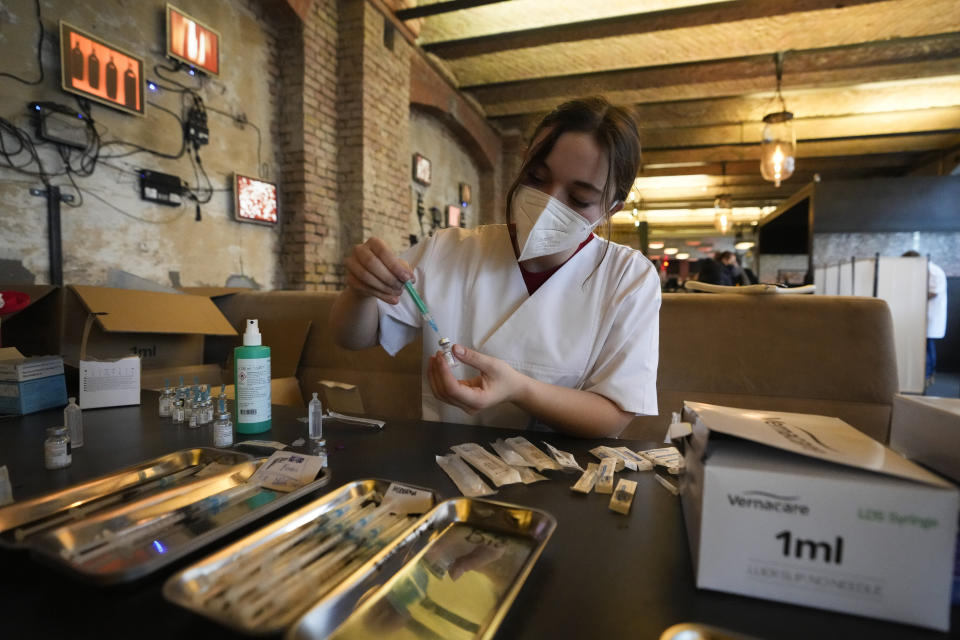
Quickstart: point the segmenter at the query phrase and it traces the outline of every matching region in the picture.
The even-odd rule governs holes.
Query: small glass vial
[[[67,428],[64,425],[46,428],[46,438],[44,442],[44,461],[46,469],[60,469],[70,466],[72,462],[72,452],[71,443]]]
[[[165,379],[164,382],[164,388],[159,398],[158,413],[159,417],[163,418],[167,418],[171,417],[172,413],[174,397],[174,393],[169,384],[169,380]]]
[[[308,437],[312,440],[320,440],[323,438],[322,429],[322,420],[323,422],[322,407],[317,392],[313,392],[313,396],[308,406]]]
[[[185,417],[184,402],[184,398],[178,394],[175,399],[172,411],[172,422],[175,424],[183,424]]]
[[[197,428],[200,424],[200,419],[203,412],[203,409],[199,393],[199,391],[196,391],[192,401],[189,406],[189,410],[186,415],[186,419],[189,428]]]
[[[76,398],[71,397],[67,406],[64,410],[64,422],[69,434],[72,448],[77,448],[82,447],[84,442],[83,435],[83,427],[82,410],[76,403]]]
[[[309,446],[309,454],[320,457],[322,461],[321,468],[324,469],[328,468],[328,457],[325,439],[321,438],[315,440],[311,439]]]
[[[227,447],[232,445],[234,441],[233,425],[231,421],[231,415],[226,409],[223,396],[221,396],[218,414],[214,423],[214,446],[219,447]]]
[[[457,368],[460,364],[452,352],[452,343],[448,338],[442,337],[439,341],[439,345],[442,351],[444,360],[450,369],[453,370]]]

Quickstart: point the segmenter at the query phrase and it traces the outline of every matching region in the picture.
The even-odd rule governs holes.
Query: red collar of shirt
[[[532,295],[538,289],[558,270],[575,255],[581,250],[595,237],[592,232],[577,248],[575,252],[563,263],[555,267],[539,272],[531,272],[526,270],[518,260],[518,265],[529,295]]]

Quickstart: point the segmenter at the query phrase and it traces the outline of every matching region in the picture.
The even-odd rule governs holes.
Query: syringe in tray
[[[65,548],[60,551],[64,558],[80,563],[87,563],[103,555],[124,547],[129,547],[147,538],[153,538],[159,533],[187,519],[205,515],[213,515],[240,502],[249,496],[262,490],[258,485],[243,484],[231,488],[175,510],[116,530],[105,529],[91,542],[72,548]]]

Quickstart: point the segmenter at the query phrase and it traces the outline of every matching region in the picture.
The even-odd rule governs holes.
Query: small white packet
[[[257,470],[249,479],[249,483],[277,491],[292,491],[313,481],[323,465],[323,458],[294,452],[280,451],[275,451]]]
[[[675,496],[679,495],[679,488],[668,480],[659,474],[655,473],[654,476],[659,483],[670,493]]]
[[[498,487],[508,484],[521,483],[521,478],[518,471],[487,451],[480,445],[473,443],[465,443],[452,446],[451,449],[484,474]]]
[[[654,465],[665,467],[669,473],[676,475],[682,470],[684,464],[682,455],[676,447],[666,447],[636,452],[640,455],[651,461]]]
[[[617,447],[612,449],[626,460],[631,460],[636,466],[635,470],[644,471],[650,470],[653,468],[653,464],[648,460],[626,447]]]
[[[492,489],[456,454],[451,454],[444,456],[436,455],[436,462],[451,479],[463,495],[472,498],[493,495],[497,492]]]
[[[419,514],[424,514],[432,508],[434,501],[432,493],[428,490],[418,489],[399,483],[391,483],[388,488],[381,503],[381,507],[390,507],[390,512],[398,515]]]
[[[587,465],[586,469],[578,480],[571,488],[574,491],[585,494],[589,494],[593,489],[597,479],[599,468],[599,464],[590,462]]]
[[[5,465],[0,467],[0,506],[2,506],[13,503],[12,485],[11,484],[7,467]]]
[[[548,479],[546,477],[538,473],[531,468],[525,466],[523,467],[514,467],[519,473],[522,481],[525,485]]]
[[[543,441],[549,452],[556,461],[562,468],[562,470],[571,472],[576,471],[583,471],[583,469],[576,461],[574,457],[571,453],[559,450],[548,442]]]
[[[509,445],[500,438],[490,444],[494,450],[505,463],[516,468],[527,467],[533,467],[534,465],[526,460]]]
[[[609,457],[603,459],[600,464],[595,489],[596,493],[603,494],[611,494],[613,490],[614,476],[616,469],[617,462],[620,458]]]
[[[628,516],[637,486],[637,482],[624,479],[620,479],[615,490],[611,496],[609,508],[614,511]]]
[[[632,470],[636,470],[635,465],[627,465],[627,460],[615,450],[609,447],[600,445],[590,450],[590,452],[602,462],[606,458],[613,458],[617,460],[616,471],[620,471],[627,466]]]
[[[541,472],[545,470],[559,470],[560,466],[551,458],[545,454],[522,436],[517,436],[505,440],[514,450],[535,467],[537,471]]]

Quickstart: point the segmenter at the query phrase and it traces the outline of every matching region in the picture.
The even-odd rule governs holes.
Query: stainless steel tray
[[[275,634],[280,632],[323,595],[323,589],[340,584],[361,585],[365,576],[377,567],[370,560],[383,554],[377,550],[405,537],[421,525],[423,518],[414,517],[385,530],[377,545],[361,546],[352,551],[348,548],[356,539],[346,535],[335,541],[333,536],[364,523],[353,519],[348,526],[344,518],[357,513],[356,508],[377,496],[384,496],[391,483],[380,478],[350,482],[172,576],[164,585],[163,594],[167,600],[238,631],[249,634]],[[413,487],[430,493],[430,508],[436,504],[437,496],[432,490]],[[336,561],[328,568],[321,564],[325,559]],[[378,521],[370,520],[370,528]]]
[[[195,482],[201,474],[212,471],[216,466],[230,467],[254,459],[251,455],[220,449],[198,447],[167,454],[70,487],[0,508],[0,546],[8,548],[27,548],[32,537],[54,528],[106,510],[113,509],[171,488]]]
[[[30,541],[30,550],[37,558],[86,580],[101,584],[128,582],[145,576],[291,502],[316,490],[329,482],[329,473],[324,469],[314,481],[290,493],[281,493],[245,483],[266,459],[243,461],[219,472],[183,486],[177,486],[90,516],[33,537]]]
[[[445,501],[420,521],[416,529],[373,559],[364,585],[346,585],[330,594],[303,615],[287,632],[286,640],[373,638],[380,640],[408,638],[483,639],[492,638],[555,529],[557,520],[545,512],[525,507],[467,498]]]

